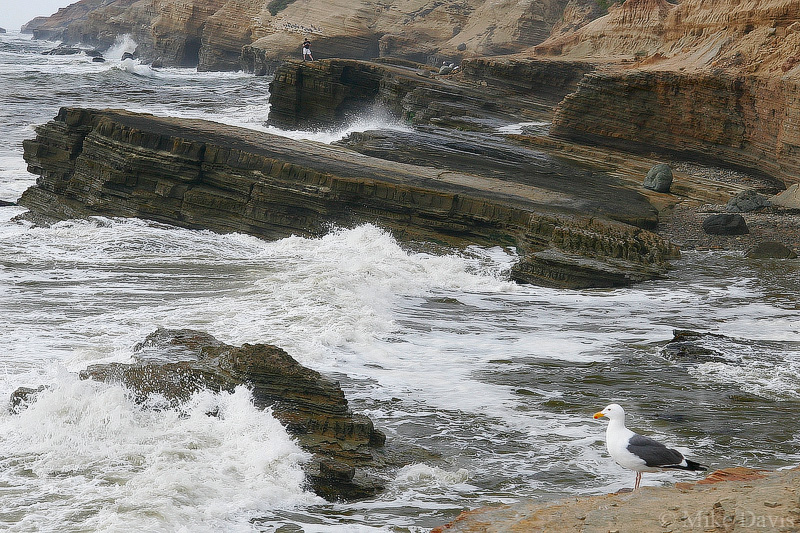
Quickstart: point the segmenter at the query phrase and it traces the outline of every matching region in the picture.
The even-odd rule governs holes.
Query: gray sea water
[[[45,229],[12,220],[24,208],[0,207],[0,404],[19,386],[50,386],[27,410],[15,415],[0,406],[0,529],[17,532],[154,531],[305,531],[310,532],[423,531],[451,520],[463,510],[499,503],[609,492],[632,486],[633,475],[612,463],[603,444],[605,424],[591,415],[614,400],[628,409],[628,426],[673,445],[712,468],[739,466],[779,468],[800,463],[797,414],[800,401],[800,268],[798,262],[752,261],[733,253],[691,252],[675,263],[669,278],[623,289],[570,291],[518,285],[507,280],[514,250],[481,247],[435,254],[405,249],[383,229],[369,225],[333,231],[320,239],[291,238],[270,242],[244,235],[185,230],[141,220],[102,218],[66,221]],[[266,342],[281,346],[302,363],[339,379],[354,409],[369,415],[390,440],[421,446],[427,456],[391,473],[386,491],[372,499],[351,503],[327,503],[306,490],[301,467],[307,457],[269,413],[254,410],[246,388],[231,394],[199,394],[180,410],[154,411],[133,403],[122,387],[77,380],[75,373],[93,363],[130,360],[133,346],[158,327],[202,329],[231,344]],[[36,181],[23,162],[21,143],[65,105],[123,108],[163,115],[204,118],[262,130],[268,113],[268,80],[243,73],[212,74],[178,69],[156,69],[117,57],[134,43],[121,39],[99,64],[84,56],[46,56],[39,53],[56,45],[11,33],[0,36],[0,199],[13,200]],[[712,342],[722,361],[672,362],[660,352],[676,328],[724,335]],[[343,131],[275,133],[322,142],[332,142],[355,130],[409,127],[367,115]],[[694,473],[645,474],[644,484],[655,485],[693,478]],[[204,415],[215,406],[222,416]]]

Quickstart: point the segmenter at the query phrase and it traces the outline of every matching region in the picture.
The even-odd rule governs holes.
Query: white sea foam
[[[40,228],[11,220],[22,208],[0,208],[0,318],[4,352],[0,367],[0,396],[7,397],[18,386],[52,385],[26,415],[0,414],[0,481],[11,479],[0,499],[19,532],[90,520],[94,530],[123,531],[135,524],[151,530],[209,529],[273,531],[283,524],[310,532],[426,531],[453,518],[462,508],[547,494],[600,492],[630,486],[632,476],[607,458],[602,441],[603,427],[590,414],[608,402],[674,405],[693,387],[709,388],[708,394],[741,390],[792,406],[798,384],[797,268],[786,262],[777,273],[722,253],[686,253],[668,278],[625,289],[572,291],[518,285],[507,280],[516,252],[502,248],[428,252],[410,249],[373,224],[338,230],[318,239],[295,237],[268,242],[246,235],[191,231],[133,219],[96,218]],[[281,346],[301,362],[341,380],[352,407],[370,416],[390,440],[424,447],[424,458],[400,471],[385,493],[362,502],[323,504],[297,487],[299,464],[267,414],[253,411],[247,394],[201,396],[183,410],[152,411],[131,403],[121,388],[81,382],[59,368],[74,372],[96,362],[131,360],[133,346],[158,326],[202,329],[229,343],[266,342]],[[56,43],[23,43],[34,52],[0,67],[5,85],[0,94],[0,119],[6,136],[0,140],[0,198],[10,199],[34,181],[21,158],[21,141],[32,136],[31,125],[49,121],[61,105],[113,106],[161,115],[208,119],[297,138],[331,143],[354,131],[409,127],[368,109],[352,127],[320,132],[286,132],[266,127],[269,79],[242,73],[198,73],[192,69],[158,68],[149,79],[120,69],[118,58],[94,64],[85,56],[41,56],[38,52]],[[715,332],[739,340],[722,345],[736,352],[728,364],[669,363],[658,358],[659,349],[676,328]],[[239,402],[234,410],[277,435],[265,446],[279,456],[280,475],[260,483],[249,481],[250,464],[259,473],[259,432],[230,417],[208,418],[206,407]],[[749,456],[747,445],[727,445],[710,433],[692,443],[694,450],[719,460]],[[685,407],[689,417],[724,414],[728,399],[718,414],[712,403]],[[220,473],[204,451],[222,455],[232,470]],[[789,445],[774,462],[797,460]],[[661,428],[638,423],[634,426],[658,437]],[[676,478],[667,474],[645,478],[648,484]],[[236,450],[242,460],[226,455],[226,447]],[[661,381],[662,387],[647,389],[642,384]]]
[[[439,485],[451,485],[467,483],[471,475],[467,469],[461,468],[454,471],[446,470],[442,468],[419,463],[407,466],[400,469],[395,478],[395,482],[399,485],[410,485],[422,483],[431,483]]]
[[[510,134],[522,134],[526,128],[536,127],[539,128],[549,126],[550,122],[533,121],[535,122],[523,122],[505,125],[497,128],[497,133]]]
[[[342,139],[355,132],[361,132],[371,130],[391,130],[409,132],[414,131],[410,126],[391,116],[379,106],[365,107],[360,116],[351,121],[343,127],[314,130],[284,130],[270,126],[266,131],[291,138],[316,141],[328,144]]]
[[[0,497],[0,515],[4,529],[10,531],[122,531],[134,529],[141,531],[252,531],[249,519],[278,509],[318,503],[318,498],[305,491],[301,465],[307,458],[270,413],[253,408],[249,391],[239,387],[233,394],[200,392],[179,410],[167,409],[154,410],[134,404],[123,387],[81,380],[61,372],[44,392],[20,414],[0,414],[1,481],[7,488]]]
[[[767,361],[756,359],[749,359],[734,363],[710,362],[701,364],[691,369],[691,374],[701,382],[732,383],[738,384],[743,391],[758,396],[775,400],[800,400],[800,350],[792,357],[788,357],[786,361],[777,364],[773,361]]]

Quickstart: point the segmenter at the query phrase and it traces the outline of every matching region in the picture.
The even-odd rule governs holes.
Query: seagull
[[[625,426],[625,411],[619,404],[610,404],[601,411],[594,414],[594,420],[606,416],[609,420],[606,432],[606,447],[612,458],[622,467],[636,471],[635,490],[639,488],[642,472],[655,472],[665,469],[676,469],[696,471],[705,471],[706,467],[694,461],[688,460],[677,450],[668,448],[660,442],[633,432]]]

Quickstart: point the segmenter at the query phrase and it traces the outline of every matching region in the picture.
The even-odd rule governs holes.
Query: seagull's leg
[[[636,476],[635,485],[634,490],[638,489],[640,484],[642,473],[637,471]]]

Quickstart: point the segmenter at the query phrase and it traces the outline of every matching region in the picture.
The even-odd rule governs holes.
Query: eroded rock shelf
[[[525,184],[498,178],[369,157],[343,147],[296,141],[266,133],[199,120],[168,118],[116,110],[63,108],[54,120],[37,128],[37,138],[24,142],[24,156],[30,171],[40,176],[36,185],[25,192],[18,203],[29,208],[34,216],[62,219],[95,215],[139,217],[184,227],[247,233],[271,239],[292,235],[317,236],[329,230],[332,224],[347,226],[371,222],[391,230],[399,239],[431,241],[459,247],[467,244],[515,246],[521,256],[511,275],[516,281],[566,287],[598,287],[619,286],[664,275],[669,260],[678,256],[677,248],[650,231],[588,212],[567,193],[546,188],[546,183]],[[602,189],[610,197],[619,194],[619,186]]]

